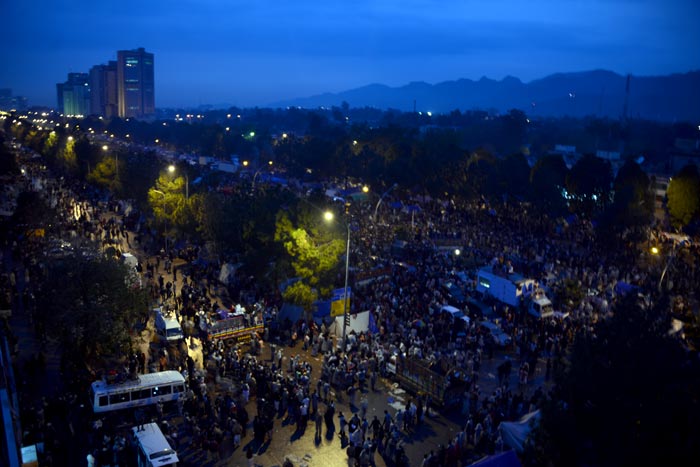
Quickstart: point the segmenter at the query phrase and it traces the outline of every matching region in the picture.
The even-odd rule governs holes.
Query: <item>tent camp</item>
[[[523,451],[525,442],[532,429],[539,421],[540,415],[540,411],[538,410],[525,415],[519,420],[515,422],[501,422],[498,428],[504,443],[519,453]]]

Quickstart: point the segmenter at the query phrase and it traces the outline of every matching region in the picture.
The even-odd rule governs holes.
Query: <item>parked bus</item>
[[[136,440],[137,450],[137,467],[176,467],[179,460],[176,452],[172,448],[156,423],[149,423],[144,425],[132,428]]]
[[[121,382],[109,383],[103,380],[93,382],[90,391],[91,403],[95,413],[105,412],[127,408],[136,407],[154,404],[160,401],[172,401],[185,397],[185,379],[178,371],[164,371],[160,372],[139,375],[138,378]]]

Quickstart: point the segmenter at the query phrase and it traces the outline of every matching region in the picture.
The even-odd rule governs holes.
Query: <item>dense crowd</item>
[[[137,234],[142,249],[139,267],[153,302],[174,310],[193,346],[201,348],[201,368],[184,348],[134,354],[136,371],[178,369],[186,378],[189,396],[176,407],[194,447],[205,453],[208,460],[218,460],[225,442],[238,449],[251,428],[256,447],[271,441],[275,423],[294,424],[300,437],[312,421],[315,438],[337,434],[349,458],[362,467],[374,465],[377,452],[389,465],[407,465],[403,444],[435,408],[429,394],[417,394],[395,413],[369,419],[366,392],[376,390],[380,378],[390,378],[397,359],[416,359],[438,372],[458,368],[466,374],[459,407],[464,420],[463,429],[436,450],[425,453],[424,466],[452,466],[465,459],[505,449],[498,430],[499,423],[533,412],[548,395],[545,389],[530,384],[539,371],[548,379],[575,336],[605,314],[615,297],[615,287],[619,280],[646,291],[655,289],[661,266],[638,261],[644,255],[633,243],[622,249],[602,249],[596,241],[592,223],[574,217],[557,220],[533,214],[519,204],[465,203],[418,198],[410,199],[410,214],[397,203],[385,203],[381,222],[371,216],[371,205],[355,206],[351,220],[356,225],[351,260],[359,269],[384,271],[355,287],[350,312],[371,311],[377,332],[350,333],[346,342],[339,342],[328,324],[301,320],[271,329],[280,303],[270,299],[259,305],[267,327],[248,347],[205,339],[206,322],[221,306],[216,297],[219,264],[201,261],[201,247],[167,248],[126,219],[131,207],[86,187],[36,171],[23,179],[21,189],[38,189],[62,216],[58,236],[110,246],[131,245]],[[460,328],[439,308],[451,299],[442,284],[448,279],[459,284],[468,296],[476,298],[474,276],[464,273],[465,265],[498,264],[512,266],[550,288],[570,278],[587,292],[579,307],[567,309],[568,318],[534,319],[522,311],[485,299],[485,303],[513,342],[518,357],[506,360],[498,369],[498,384],[486,393],[480,380],[483,360],[493,358],[495,345],[478,325],[480,311],[464,308],[472,320]],[[101,465],[129,465],[125,460],[133,445],[126,434],[98,422],[89,430],[92,461]],[[674,257],[665,285],[680,295],[698,292],[697,246],[666,245]],[[70,392],[51,403],[44,401],[32,408],[27,436],[45,443],[47,453],[58,442],[45,413],[50,410],[55,418],[80,404]],[[12,273],[24,272],[25,306],[31,312],[31,287],[44,267],[32,242],[10,246],[18,266]],[[156,413],[171,444],[177,449],[179,431],[166,420],[159,405]],[[403,232],[406,241],[400,253],[391,252],[396,227]],[[302,355],[323,355],[318,375]],[[343,414],[336,405],[346,397],[352,413]],[[459,246],[463,253],[457,258],[446,246]]]

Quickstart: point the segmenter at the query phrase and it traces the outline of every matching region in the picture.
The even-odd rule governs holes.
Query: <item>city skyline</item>
[[[151,2],[146,5],[128,0],[116,6],[64,0],[56,2],[50,16],[42,5],[7,4],[5,9],[9,36],[18,38],[11,47],[4,47],[0,53],[4,66],[0,72],[0,87],[12,88],[14,94],[27,96],[30,104],[55,106],[55,85],[72,72],[88,73],[92,66],[116,59],[116,51],[143,47],[156,56],[156,107],[196,106],[201,104],[251,106],[266,106],[274,102],[328,92],[337,92],[373,83],[399,86],[414,81],[438,82],[486,76],[495,80],[510,75],[527,82],[552,73],[604,69],[623,74],[662,75],[698,69],[700,32],[693,24],[700,16],[700,5],[690,0],[627,0],[575,2],[497,0],[493,2],[455,1],[436,3],[425,0],[368,2],[288,2],[267,1],[255,3],[211,1]]]

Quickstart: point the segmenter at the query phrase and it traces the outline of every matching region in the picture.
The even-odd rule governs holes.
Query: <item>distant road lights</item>
[[[357,146],[358,142],[357,140],[353,140],[352,143],[353,146]]]
[[[432,117],[432,112],[430,111],[428,111],[427,114],[428,117]]]
[[[248,167],[249,163],[250,162],[246,160],[245,159],[242,163],[244,167]]]
[[[103,145],[102,148],[103,151],[107,151],[109,149],[107,145]]]
[[[364,193],[368,193],[370,191],[369,186],[365,185],[362,188],[362,192]]]
[[[255,135],[255,132],[254,131],[250,131],[249,135],[252,139]]]
[[[70,142],[72,142],[74,138],[72,137],[74,136],[68,136],[67,140]]]
[[[660,254],[659,253],[659,251],[658,247],[654,246],[650,249],[651,254],[656,255]]]
[[[154,142],[157,144],[160,142],[159,139],[155,139]]]
[[[230,127],[226,127],[225,130],[227,132],[231,131],[230,130]]]
[[[461,250],[458,248],[457,247],[454,251],[455,256],[460,256],[461,254]]]
[[[282,135],[282,139],[286,139],[288,137],[287,133],[283,133]]]
[[[269,160],[268,163],[269,166],[272,166],[273,165],[273,161],[271,160]]]

